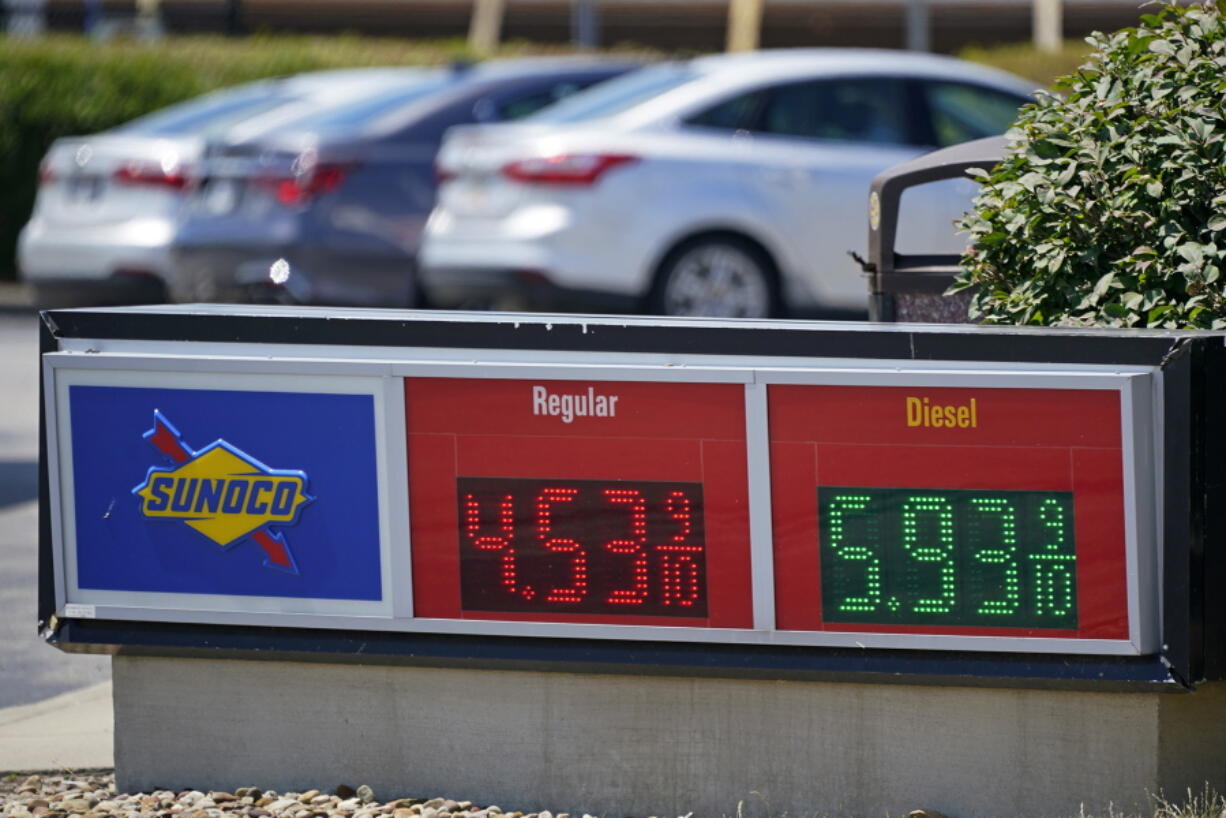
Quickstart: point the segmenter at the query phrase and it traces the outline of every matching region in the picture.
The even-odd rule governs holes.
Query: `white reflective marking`
[[[279,285],[284,284],[290,278],[290,264],[283,258],[279,258],[270,266],[269,277],[272,282]]]

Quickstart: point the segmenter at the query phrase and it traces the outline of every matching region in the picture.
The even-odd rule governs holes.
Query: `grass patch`
[[[1085,63],[1091,51],[1089,44],[1083,41],[1070,40],[1064,42],[1057,52],[1043,52],[1028,43],[1023,43],[992,47],[970,46],[960,51],[957,56],[967,60],[992,66],[1018,75],[1049,88],[1057,78],[1072,73]]]
[[[99,43],[79,35],[53,34],[33,40],[9,39],[0,53],[0,71],[9,71],[23,64],[70,66],[91,65],[105,71],[119,65],[135,68],[156,64],[190,72],[199,88],[207,90],[250,80],[305,71],[347,67],[413,65],[437,65],[459,60],[573,53],[569,46],[509,40],[490,54],[473,51],[463,38],[412,40],[344,34],[329,36],[258,34],[240,38],[211,35],[170,36],[150,43],[119,39]],[[608,50],[612,53],[660,54],[658,50],[627,44]]]
[[[1154,805],[1151,812],[1143,813],[1127,813],[1108,807],[1107,812],[1092,812],[1082,809],[1076,818],[1222,818],[1226,813],[1226,798],[1207,784],[1199,793],[1189,788],[1182,799],[1172,801],[1161,795],[1150,797]]]
[[[1105,812],[1087,810],[1084,805],[1076,815],[1067,818],[1226,818],[1226,798],[1206,783],[1202,790],[1197,792],[1189,788],[1181,799],[1171,800],[1162,795],[1151,796],[1152,810],[1145,812],[1125,812],[1108,805]],[[734,812],[730,814],[725,813],[721,818],[841,818],[839,813],[832,814],[823,812],[778,812],[772,809],[768,800],[760,792],[752,791],[750,799],[739,801]],[[909,812],[898,814],[884,814],[882,818],[924,818],[928,816],[945,815],[940,811],[918,808]]]

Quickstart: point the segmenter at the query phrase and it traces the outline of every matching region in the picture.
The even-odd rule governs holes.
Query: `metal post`
[[[14,37],[33,37],[42,34],[46,27],[45,0],[5,0],[4,5],[6,13],[8,35]]]
[[[593,49],[599,47],[600,31],[600,16],[597,0],[572,0],[570,17],[571,37],[572,44],[580,48]]]
[[[242,33],[242,21],[241,0],[227,0],[225,12],[225,30],[228,35],[232,36],[236,36]]]
[[[727,39],[727,51],[733,52],[754,50],[759,47],[761,23],[763,12],[764,0],[730,0]]]
[[[142,40],[149,41],[161,39],[164,33],[160,15],[160,0],[136,0],[136,6],[137,14],[135,24],[138,35]]]
[[[488,53],[496,50],[499,45],[505,5],[505,0],[475,0],[470,25],[468,40],[470,49],[479,53]]]
[[[86,35],[95,36],[102,21],[102,12],[100,0],[84,0],[84,13],[83,28]]]
[[[929,4],[929,0],[909,0],[906,12],[906,49],[914,51],[928,52],[932,50],[931,43],[931,28]]]
[[[1062,0],[1033,0],[1032,13],[1033,39],[1035,47],[1040,51],[1049,52],[1054,52],[1060,49],[1063,37],[1062,24]]]

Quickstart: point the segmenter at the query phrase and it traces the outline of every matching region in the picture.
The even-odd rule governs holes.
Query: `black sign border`
[[[1217,419],[1226,405],[1226,352],[1223,333],[1144,330],[1048,329],[959,325],[902,325],[828,322],[730,321],[548,315],[480,314],[185,305],[44,311],[40,318],[40,353],[56,352],[66,339],[534,350],[951,361],[967,361],[969,349],[979,362],[1155,366],[1161,373],[1163,525],[1162,647],[1160,653],[1140,657],[1060,656],[934,651],[656,643],[357,632],[97,620],[57,620],[49,502],[45,382],[40,383],[39,633],[50,643],[66,651],[398,664],[543,670],[1012,687],[1189,691],[1198,681],[1226,678],[1226,595],[1216,591],[1226,582],[1226,547],[1205,548],[1226,532],[1226,427]]]

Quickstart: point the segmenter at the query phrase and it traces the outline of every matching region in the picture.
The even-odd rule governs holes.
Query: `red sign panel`
[[[786,630],[1127,640],[1128,636],[1123,457],[1119,393],[1114,390],[1088,390],[771,385],[768,392],[769,409],[777,628]]]
[[[414,605],[415,617],[737,628],[752,628],[744,399],[740,384],[424,378],[405,379]]]

